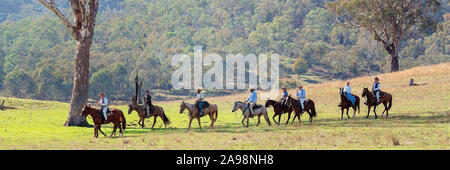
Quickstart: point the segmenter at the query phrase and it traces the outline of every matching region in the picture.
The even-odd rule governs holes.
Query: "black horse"
[[[342,88],[340,88],[339,91],[340,96],[341,100],[341,104],[340,102],[339,107],[341,107],[341,121],[343,118],[343,114],[345,109],[347,109],[347,111],[346,113],[348,118],[350,119],[349,114],[348,116],[349,108],[352,107],[354,111],[354,113],[352,119],[353,117],[354,119],[357,109],[359,114],[360,112],[360,98],[357,96],[352,94],[355,98],[355,103],[353,106],[350,100],[348,100],[346,96],[345,96]]]
[[[267,100],[265,104],[266,109],[267,108],[270,106],[272,106],[274,109],[274,113],[275,113],[273,117],[273,121],[278,125],[280,125],[281,121],[281,115],[285,113],[288,113],[288,118],[286,122],[286,124],[288,124],[291,116],[291,114],[293,110],[289,105],[284,105],[280,102],[277,102],[273,100]],[[275,119],[276,116],[280,116],[278,118],[278,123]]]

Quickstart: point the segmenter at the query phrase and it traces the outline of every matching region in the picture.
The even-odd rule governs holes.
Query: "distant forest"
[[[280,54],[280,77],[289,77],[298,78],[298,75],[312,75],[332,79],[345,79],[370,74],[388,72],[390,63],[388,54],[384,51],[381,44],[377,43],[369,32],[363,29],[350,28],[336,23],[336,19],[325,6],[326,1],[320,0],[101,0],[90,60],[90,97],[94,97],[101,91],[121,100],[128,100],[134,91],[134,77],[138,71],[144,81],[143,86],[154,93],[161,92],[176,95],[189,93],[173,91],[170,80],[173,69],[170,65],[170,60],[173,55],[183,52],[192,56],[194,46],[203,46],[203,54],[218,53],[223,57],[227,54],[265,54],[275,53]],[[74,41],[58,18],[35,0],[1,0],[0,5],[0,83],[1,95],[44,100],[69,101],[73,84],[73,73]],[[436,30],[423,35],[419,35],[401,44],[400,59],[400,70],[422,65],[427,65],[450,61],[450,4],[448,0],[441,0],[441,11],[435,15],[441,23]],[[71,19],[68,0],[55,0],[56,3]],[[292,80],[282,79],[282,86],[294,87]]]

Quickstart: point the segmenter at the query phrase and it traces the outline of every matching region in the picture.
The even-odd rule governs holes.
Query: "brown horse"
[[[285,113],[288,113],[288,118],[286,122],[287,125],[290,119],[291,115],[291,114],[293,110],[292,108],[286,105],[282,105],[281,102],[279,102],[272,100],[267,100],[265,104],[266,109],[267,108],[271,106],[274,108],[274,112],[273,121],[278,125],[280,125],[281,121],[281,115]],[[280,116],[278,118],[278,123],[275,119],[276,116]]]
[[[136,111],[137,112],[140,119],[138,122],[142,129],[143,128],[145,127],[144,122],[146,121],[144,121],[147,117],[146,109],[143,108],[143,106],[135,103],[128,105],[129,109],[128,110],[128,114],[130,114],[134,111]],[[164,123],[166,129],[170,122],[170,121],[166,115],[163,108],[159,106],[154,105],[155,110],[152,114],[151,112],[149,118],[152,117],[154,117],[154,121],[152,126],[151,128],[153,129],[156,122],[157,117],[160,117]]]
[[[126,126],[126,120],[124,115],[122,111],[118,109],[111,109],[112,115],[107,114],[107,122],[105,123],[102,119],[102,117],[99,109],[96,109],[89,106],[85,105],[82,110],[82,116],[87,117],[85,116],[90,115],[92,117],[94,124],[94,137],[98,138],[98,131],[100,131],[105,137],[107,136],[101,129],[101,124],[105,124],[107,124],[112,122],[114,125],[113,131],[110,136],[111,137],[116,134],[116,130],[118,126],[120,131],[120,136],[123,136],[123,131],[125,130]]]
[[[386,118],[388,117],[389,111],[392,106],[392,95],[388,93],[384,92],[380,92],[380,100],[379,98],[380,103],[377,103],[377,100],[373,93],[368,90],[368,88],[363,88],[362,98],[363,97],[367,97],[367,99],[368,113],[366,118],[370,118],[369,117],[370,110],[372,106],[374,107],[373,111],[375,115],[375,119],[377,118],[376,109],[377,105],[381,103],[383,103],[383,104],[385,108],[383,112],[382,113],[381,117],[383,117],[385,111],[386,113]]]
[[[343,88],[339,88],[339,92],[341,99],[341,103],[340,101],[339,107],[341,107],[341,121],[343,118],[343,114],[345,109],[347,109],[346,113],[348,118],[350,119],[349,114],[348,116],[349,108],[352,107],[354,111],[353,117],[351,118],[355,118],[356,111],[358,111],[359,114],[360,112],[360,98],[357,96],[352,94],[355,98],[355,103],[353,106],[350,100],[349,101],[345,95],[344,96]]]
[[[218,111],[218,106],[215,104],[211,104],[206,108],[203,109],[203,114],[201,117],[198,110],[195,104],[185,103],[187,102],[182,101],[182,102],[180,105],[180,114],[182,114],[186,108],[187,111],[188,109],[189,123],[187,131],[189,131],[190,130],[192,121],[194,118],[197,119],[200,128],[201,130],[201,125],[200,118],[206,116],[208,114],[211,120],[210,128],[213,128],[214,126],[215,121],[217,121]]]
[[[133,110],[137,112],[140,119],[138,122],[138,123],[143,129],[145,127],[144,122],[145,124],[145,120],[147,117],[146,109],[141,105],[138,104],[136,95],[134,95],[130,98],[131,104],[127,106],[129,107],[128,111],[128,114],[131,114]],[[149,118],[152,117],[154,117],[154,121],[152,126],[152,130],[153,129],[156,122],[157,117],[160,116],[163,121],[166,129],[168,124],[170,124],[170,121],[167,116],[166,116],[163,108],[159,106],[154,105],[155,110],[152,114],[151,112]]]
[[[295,113],[295,115],[292,121],[293,124],[295,119],[297,116],[300,124],[301,123],[301,119],[300,118],[303,113],[301,106],[300,101],[293,98],[289,95],[287,101],[287,102],[294,111]],[[305,111],[309,114],[309,118],[310,124],[312,124],[313,118],[317,116],[316,110],[315,109],[315,105],[313,100],[307,99],[304,103],[304,111]]]

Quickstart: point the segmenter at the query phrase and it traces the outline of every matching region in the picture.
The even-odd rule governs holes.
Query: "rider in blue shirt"
[[[306,91],[304,90],[302,85],[301,85],[298,87],[299,89],[296,94],[296,95],[300,101],[301,106],[303,111],[304,109],[304,102],[306,98]]]
[[[284,86],[282,89],[283,91],[281,99],[281,104],[284,105],[285,105],[288,97],[288,93],[286,88]]]
[[[254,113],[253,108],[257,101],[257,93],[256,93],[254,88],[250,88],[250,92],[251,92],[249,96],[245,102],[248,104],[249,104],[251,114],[253,114]]]

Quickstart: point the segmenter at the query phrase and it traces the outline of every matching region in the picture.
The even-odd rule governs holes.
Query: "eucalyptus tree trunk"
[[[56,6],[53,0],[48,1],[46,0],[39,0],[39,2],[58,16],[66,27],[70,34],[76,40],[74,63],[74,83],[68,117],[64,125],[67,126],[90,126],[85,117],[81,116],[81,112],[84,105],[87,104],[88,99],[89,81],[89,62],[90,50],[94,33],[95,20],[98,10],[99,0],[69,0],[73,14],[74,20],[73,25]]]

